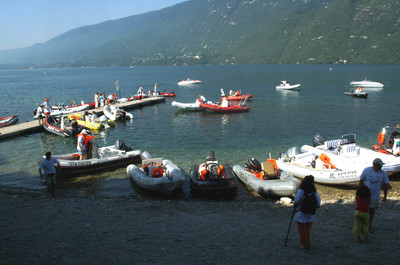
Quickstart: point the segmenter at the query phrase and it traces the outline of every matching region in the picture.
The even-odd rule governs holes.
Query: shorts
[[[56,182],[56,174],[54,173],[50,174],[44,174],[45,178],[46,184],[55,184]]]
[[[78,153],[81,155],[87,154],[87,150],[81,150],[83,151],[79,150],[78,149]]]
[[[379,201],[379,199],[375,199],[377,200],[371,200],[370,207],[371,208],[375,210],[378,209]]]

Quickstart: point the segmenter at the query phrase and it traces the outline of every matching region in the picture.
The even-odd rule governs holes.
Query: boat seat
[[[145,166],[153,162],[157,164],[163,164],[163,160],[160,156],[160,158],[156,158],[144,159],[142,161],[142,166]]]
[[[276,175],[275,169],[273,163],[271,162],[264,162],[260,165],[262,166],[262,170],[265,171],[266,174],[270,176]]]
[[[328,150],[332,148],[336,149],[336,147],[337,149],[339,145],[340,146],[342,139],[337,139],[333,140],[328,140],[324,142],[325,148]]]

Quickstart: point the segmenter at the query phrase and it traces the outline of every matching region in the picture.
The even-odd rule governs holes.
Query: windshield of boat
[[[347,134],[342,136],[340,144],[343,145],[348,144],[355,143],[356,135],[357,134]]]

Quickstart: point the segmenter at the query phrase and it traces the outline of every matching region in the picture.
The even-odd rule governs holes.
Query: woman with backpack
[[[314,181],[314,177],[311,175],[309,175],[304,177],[296,194],[294,198],[295,202],[296,212],[294,219],[297,223],[298,231],[300,239],[300,244],[306,251],[310,246],[310,232],[312,224],[316,219],[316,215],[315,214],[316,208],[320,207],[321,200],[319,195],[315,188]]]

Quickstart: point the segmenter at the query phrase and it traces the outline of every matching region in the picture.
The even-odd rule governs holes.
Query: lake
[[[189,173],[190,166],[202,163],[211,149],[219,161],[230,165],[243,164],[253,157],[263,161],[270,155],[275,158],[292,146],[300,147],[304,144],[310,144],[317,131],[329,138],[340,138],[343,134],[356,133],[358,145],[368,147],[376,143],[377,135],[386,124],[395,125],[400,123],[398,112],[400,89],[399,81],[400,65],[238,65],[234,66],[172,66],[117,68],[77,68],[55,69],[11,70],[0,71],[0,90],[3,96],[3,102],[0,106],[0,117],[14,114],[19,116],[20,122],[33,120],[33,109],[47,97],[51,104],[63,103],[67,106],[72,100],[92,102],[95,92],[116,93],[117,97],[127,97],[134,94],[141,85],[147,90],[151,90],[157,82],[159,91],[175,92],[177,96],[162,103],[130,111],[134,116],[133,122],[121,123],[96,135],[95,141],[99,146],[112,145],[119,139],[135,149],[146,150],[156,157],[162,157],[172,161]],[[0,188],[8,190],[39,191],[43,189],[38,172],[37,160],[48,150],[57,155],[76,151],[76,140],[60,137],[44,132],[16,138],[0,142]],[[101,172],[72,179],[59,179],[57,188],[61,194],[68,196],[89,196],[110,197],[143,196],[151,199],[153,195],[141,191],[130,179],[124,167],[115,171]],[[254,94],[253,99],[247,103],[251,110],[247,113],[222,114],[202,112],[183,112],[170,105],[173,100],[180,102],[194,102],[200,93],[209,100],[219,101],[221,87],[227,92],[231,89]],[[343,94],[350,89],[349,82],[362,80],[366,77],[384,84],[384,89],[370,91],[367,99],[347,97]],[[275,88],[283,79],[292,84],[301,83],[300,91],[280,91]],[[176,81],[188,78],[201,79],[202,84],[190,87],[179,87]],[[241,185],[236,199],[253,199],[252,195]],[[181,195],[184,198],[191,198],[188,178]],[[116,91],[115,80],[119,81],[120,90]]]

